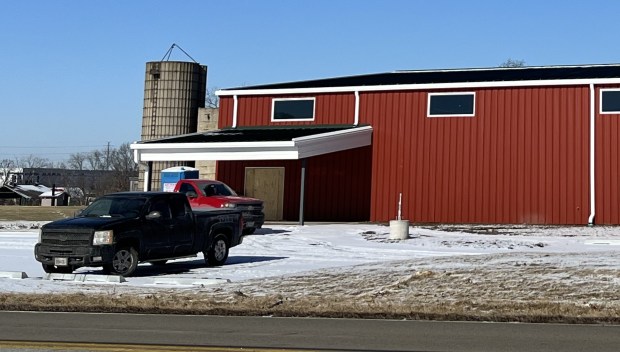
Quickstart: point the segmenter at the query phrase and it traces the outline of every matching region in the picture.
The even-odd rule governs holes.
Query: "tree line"
[[[32,155],[22,158],[0,160],[0,187],[14,182],[18,184],[28,184],[41,183],[48,187],[56,186],[65,188],[69,193],[74,204],[81,205],[87,203],[89,199],[107,193],[130,190],[130,179],[138,175],[138,166],[133,159],[133,153],[130,147],[130,143],[125,143],[116,148],[108,147],[87,152],[72,153],[67,160],[55,163],[47,159]]]

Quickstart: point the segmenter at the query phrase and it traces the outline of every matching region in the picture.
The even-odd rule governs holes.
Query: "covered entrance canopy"
[[[163,161],[229,160],[289,160],[302,159],[313,156],[370,145],[371,141],[372,127],[368,126],[334,125],[306,126],[292,126],[236,127],[171,137],[160,139],[133,143],[130,148],[134,150],[134,158],[136,162]]]
[[[134,160],[138,163],[147,163],[145,174],[145,190],[149,190],[152,162],[157,161],[243,160],[302,160],[300,200],[300,223],[303,223],[304,182],[305,178],[306,158],[329,153],[371,145],[372,135],[372,127],[367,125],[363,126],[355,125],[296,125],[292,126],[266,126],[227,128],[204,132],[177,136],[154,140],[137,142],[130,145],[134,153]]]

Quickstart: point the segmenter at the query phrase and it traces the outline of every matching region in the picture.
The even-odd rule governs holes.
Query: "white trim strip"
[[[163,142],[143,143],[137,143],[131,144],[130,148],[136,150],[150,150],[165,149],[169,150],[188,149],[223,149],[246,148],[263,148],[270,147],[285,148],[294,146],[293,141],[272,141],[270,142],[233,142],[189,143],[167,143]]]
[[[316,97],[296,97],[294,98],[272,98],[271,111],[271,122],[280,122],[301,121],[314,121],[316,114]],[[297,118],[281,119],[275,118],[276,103],[286,101],[308,101],[311,100],[313,104],[312,105],[312,118]]]
[[[440,93],[427,93],[427,116],[425,116],[429,118],[452,117],[474,117],[476,112],[476,92],[442,92]],[[453,96],[457,95],[468,96],[473,96],[472,109],[472,114],[467,113],[449,114],[431,114],[432,102],[432,98],[438,96],[446,96],[449,95]]]
[[[620,111],[603,111],[603,96],[605,92],[616,92],[620,91],[620,89],[616,88],[608,88],[606,89],[600,89],[599,92],[599,113],[602,115],[608,115],[613,114],[617,115],[620,114]]]
[[[237,127],[238,109],[238,99],[237,95],[234,95],[233,98],[233,117],[232,128],[236,128]]]
[[[354,124],[355,126],[359,125],[359,121],[360,103],[360,99],[359,90],[357,90],[353,93],[355,93],[355,98],[354,117]]]
[[[589,88],[590,90],[590,214],[588,220],[588,225],[593,225],[595,216],[596,206],[596,198],[595,193],[596,189],[595,184],[596,179],[595,178],[595,126],[596,108],[595,110],[596,93],[594,84],[590,84]]]
[[[361,127],[357,127],[344,130],[340,130],[336,131],[317,134],[300,137],[294,138],[291,140],[295,143],[318,139],[325,138],[337,137],[343,135],[347,135],[354,134],[359,132],[363,132],[372,131],[372,126],[363,126]]]
[[[480,88],[509,87],[553,86],[581,85],[598,84],[596,85],[609,84],[620,84],[620,78],[603,78],[601,79],[578,79],[556,80],[538,80],[516,81],[469,82],[429,84],[412,84],[390,85],[332,87],[310,88],[276,89],[223,90],[219,90],[215,93],[219,96],[254,95],[276,95],[299,94],[333,93],[348,92],[392,91],[409,90],[471,89]]]

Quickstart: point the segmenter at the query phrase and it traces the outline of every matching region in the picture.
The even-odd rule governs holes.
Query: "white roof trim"
[[[493,87],[516,87],[549,86],[584,85],[597,84],[620,84],[620,78],[603,78],[599,79],[578,79],[556,80],[541,80],[507,81],[473,82],[418,84],[377,85],[371,86],[324,87],[317,88],[266,89],[228,90],[219,90],[215,92],[219,96],[267,95],[306,94],[331,93],[351,92],[388,91],[411,90],[429,90],[452,89],[495,88]]]
[[[294,138],[290,141],[258,142],[222,142],[200,143],[133,143],[130,147],[134,152],[134,159],[137,163],[152,161],[188,161],[211,160],[295,160],[370,145],[372,137],[372,126],[364,126],[349,129]]]

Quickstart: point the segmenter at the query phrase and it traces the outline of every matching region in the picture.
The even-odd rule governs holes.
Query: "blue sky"
[[[103,1],[58,0],[52,1],[3,0],[0,4],[0,118],[3,133],[0,142],[0,160],[33,155],[57,161],[66,159],[70,154],[104,148],[109,143],[113,147],[140,139],[145,62],[161,60],[171,44],[176,43],[197,61],[208,66],[208,85],[211,89],[411,69],[495,67],[509,58],[524,60],[529,66],[620,63],[617,35],[620,0],[554,1],[431,0],[427,1],[359,0],[163,1],[159,0]],[[187,60],[180,50],[174,50],[170,60]]]

